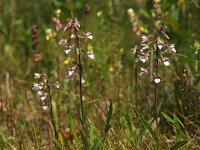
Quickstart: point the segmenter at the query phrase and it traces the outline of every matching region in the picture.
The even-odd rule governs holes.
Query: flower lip
[[[159,78],[154,78],[154,81],[156,84],[160,83],[161,79]]]
[[[153,76],[153,81],[155,84],[159,84],[161,81],[160,75],[157,73]]]
[[[170,64],[169,59],[165,57],[165,58],[162,59],[163,63],[165,66],[169,66]]]

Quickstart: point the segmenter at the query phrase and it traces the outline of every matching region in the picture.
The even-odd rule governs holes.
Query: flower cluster
[[[162,64],[165,66],[169,66],[170,64],[169,54],[172,53],[176,53],[175,44],[171,44],[167,41],[170,39],[167,33],[167,28],[164,21],[165,15],[162,11],[160,3],[160,1],[154,0],[153,1],[153,5],[152,16],[156,19],[155,24],[155,28],[153,34],[147,35],[142,35],[141,38],[140,46],[135,46],[132,50],[135,55],[139,61],[143,63],[147,67],[141,67],[140,71],[141,71],[139,75],[147,75],[150,71],[152,75],[151,76],[152,81],[156,84],[160,83],[161,81],[159,70],[159,65]],[[147,65],[148,61],[150,65]]]
[[[164,38],[167,39],[169,39],[167,34],[163,32],[163,33],[158,29],[156,33],[153,35],[142,35],[141,38],[141,46],[135,46],[133,50],[134,55],[135,54],[137,53],[138,59],[140,61],[143,63],[144,63],[148,62],[150,57],[154,57],[156,61],[155,60],[154,64],[146,68],[142,67],[141,66],[141,70],[140,75],[147,75],[149,71],[149,70],[152,66],[154,68],[154,72],[152,76],[152,80],[157,84],[158,82],[159,84],[161,80],[160,78],[158,66],[160,62],[162,64],[165,66],[169,66],[170,64],[170,60],[169,58],[165,56],[167,52],[169,53],[176,52],[175,45],[176,44],[168,44],[164,42]]]
[[[60,85],[58,84],[60,83],[56,82],[51,86],[49,85],[47,75],[45,74],[36,73],[35,72],[34,77],[37,81],[38,82],[33,83],[33,88],[32,88],[35,92],[36,90],[37,95],[40,99],[41,100],[42,108],[45,110],[47,110],[49,105],[48,106],[48,102],[47,97],[50,96],[50,89],[53,88],[53,87],[58,89]]]
[[[60,44],[63,48],[66,55],[66,57],[70,57],[71,54],[76,59],[67,63],[70,64],[67,70],[66,77],[66,81],[67,81],[72,78],[75,74],[80,64],[78,56],[82,54],[80,53],[84,53],[86,57],[91,58],[89,59],[94,59],[94,57],[93,50],[89,49],[83,50],[80,48],[80,40],[82,40],[86,43],[89,41],[87,40],[92,40],[93,38],[92,34],[90,32],[84,33],[79,32],[80,25],[77,19],[78,18],[72,17],[67,20],[67,23],[63,30],[64,30],[64,33],[68,35],[66,36],[69,38],[62,38],[59,42],[59,46]],[[70,60],[72,59],[67,59]]]

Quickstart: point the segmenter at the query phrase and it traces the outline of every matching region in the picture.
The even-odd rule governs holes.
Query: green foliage
[[[181,141],[185,139],[185,137],[183,129],[185,129],[184,125],[183,124],[176,116],[176,115],[173,114],[173,118],[172,118],[163,112],[162,113],[162,114],[166,120],[170,123],[171,123],[175,130],[175,136],[177,141]],[[177,145],[178,146],[180,143]]]
[[[74,123],[72,117],[68,111],[67,117],[68,123],[72,132],[72,133],[74,137],[74,139],[78,148],[79,149],[80,149],[80,145],[77,133],[76,132],[76,128]]]
[[[158,136],[156,132],[151,126],[151,124],[144,119],[136,110],[134,110],[137,115],[138,115],[141,120],[141,121],[145,127],[149,132],[155,141],[157,146],[159,143],[158,144],[159,141]]]

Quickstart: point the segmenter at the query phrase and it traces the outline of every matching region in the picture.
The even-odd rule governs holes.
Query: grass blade
[[[158,140],[159,142],[158,137],[156,133],[152,128],[148,122],[144,120],[142,116],[134,109],[133,109],[135,112],[140,118],[142,122],[152,136],[156,143],[158,144]]]
[[[80,148],[80,146],[77,133],[76,134],[76,129],[71,115],[68,111],[67,117],[68,123],[72,132],[72,133],[74,137],[75,142],[78,148],[79,150]]]

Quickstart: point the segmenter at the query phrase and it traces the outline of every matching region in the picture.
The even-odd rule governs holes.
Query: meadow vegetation
[[[200,0],[194,0],[28,0],[0,0],[0,48],[1,52],[0,63],[0,149],[21,150],[43,149],[48,150],[63,150],[67,149],[86,150],[168,150],[200,150],[200,32],[199,28],[200,22]]]

